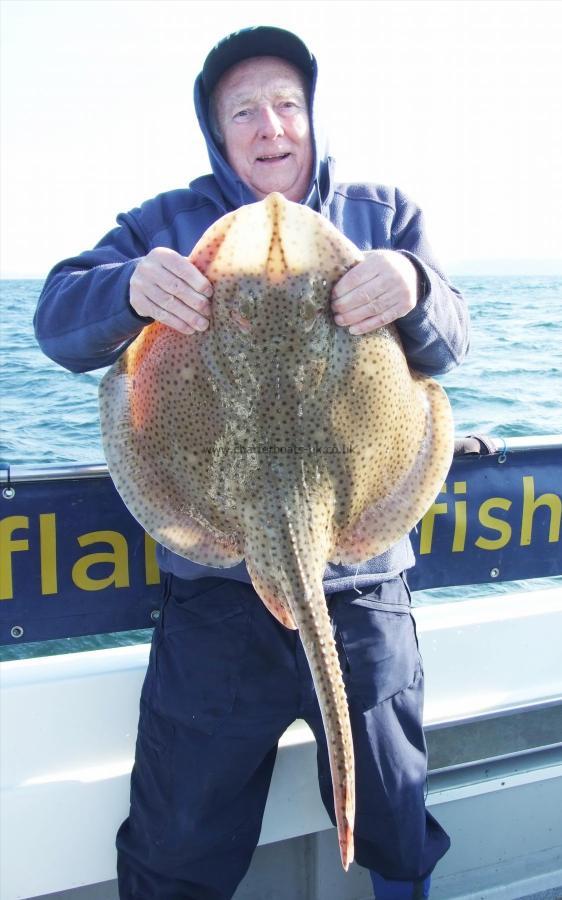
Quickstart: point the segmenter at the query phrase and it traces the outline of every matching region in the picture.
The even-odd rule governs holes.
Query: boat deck
[[[256,853],[251,871],[235,896],[234,900],[273,900],[306,900],[302,894],[295,894],[294,884],[286,888],[285,872],[282,879],[272,878],[271,853],[263,852],[268,849],[260,846]],[[562,881],[560,886],[534,893],[521,894],[511,892],[509,887],[500,888],[462,895],[455,894],[455,900],[562,900]],[[29,900],[119,900],[116,881],[29,898]],[[449,900],[450,895],[444,894],[438,886],[431,894],[432,900]],[[355,894],[354,900],[376,900],[371,892]],[[361,873],[363,883],[370,884],[366,873]],[[346,878],[356,880],[353,868]],[[330,892],[329,896],[338,900],[338,895]],[[267,888],[263,879],[266,874],[268,878]]]

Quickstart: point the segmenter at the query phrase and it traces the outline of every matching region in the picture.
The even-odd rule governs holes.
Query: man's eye
[[[246,108],[236,111],[234,114],[234,119],[243,120],[248,118],[251,114],[251,110]]]

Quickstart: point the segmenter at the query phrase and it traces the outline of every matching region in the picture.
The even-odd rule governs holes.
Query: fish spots
[[[110,472],[127,507],[152,536],[175,553],[205,565],[228,568],[244,558],[254,587],[271,614],[288,629],[298,627],[316,688],[326,730],[343,865],[353,857],[353,747],[343,676],[321,585],[327,562],[359,563],[388,549],[417,523],[443,485],[452,453],[452,420],[446,396],[438,384],[410,370],[395,326],[357,337],[334,325],[329,302],[334,283],[363,257],[323,216],[274,194],[263,201],[245,206],[216,222],[195,247],[191,259],[213,284],[212,321],[208,331],[188,336],[156,323],[147,326],[100,382],[102,438]]]

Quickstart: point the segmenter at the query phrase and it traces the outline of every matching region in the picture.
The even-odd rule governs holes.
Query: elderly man
[[[315,133],[314,98],[317,70],[314,58],[297,36],[280,29],[260,27],[230,34],[211,51],[195,84],[195,105],[214,173],[195,180],[188,188],[168,192],[119,217],[117,226],[91,251],[59,264],[48,277],[36,313],[36,333],[45,352],[71,370],[81,371],[111,364],[149,321],[157,320],[188,335],[210,327],[213,286],[186,258],[207,227],[224,213],[276,191],[321,213],[365,252],[365,260],[343,276],[333,290],[334,322],[360,335],[395,321],[412,367],[429,374],[444,372],[463,358],[467,345],[467,317],[463,299],[440,273],[427,244],[421,212],[396,189],[367,184],[335,184],[331,159],[323,154]],[[225,900],[232,896],[247,869],[257,843],[279,737],[294,718],[303,717],[317,737],[320,791],[334,822],[330,774],[323,728],[310,674],[298,636],[278,623],[255,595],[244,563],[220,570],[194,564],[161,547],[157,550],[164,583],[161,623],[155,629],[148,672],[143,688],[130,811],[117,836],[120,897],[134,900]],[[407,536],[383,555],[356,567],[328,565],[324,587],[344,668],[354,739],[357,772],[356,861],[370,870],[377,900],[428,897],[430,872],[449,847],[448,836],[425,809],[426,750],[421,724],[423,679],[404,571],[415,563]]]

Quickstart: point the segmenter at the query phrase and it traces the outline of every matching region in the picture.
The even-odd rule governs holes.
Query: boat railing
[[[0,470],[0,495],[2,507],[0,530],[0,643],[9,644],[147,628],[152,626],[159,613],[160,576],[156,562],[154,541],[146,534],[126,509],[114,488],[105,465],[39,467],[6,467]],[[418,565],[408,574],[412,590],[557,576],[562,574],[561,529],[562,435],[533,438],[472,438],[459,440],[450,472],[435,502],[411,534]]]

